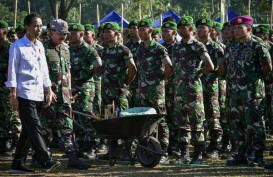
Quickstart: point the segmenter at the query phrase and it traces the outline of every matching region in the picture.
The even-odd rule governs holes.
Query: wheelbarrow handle
[[[90,118],[97,120],[101,120],[101,119],[93,115],[88,114],[84,113],[78,111],[72,110],[73,113],[77,114]]]

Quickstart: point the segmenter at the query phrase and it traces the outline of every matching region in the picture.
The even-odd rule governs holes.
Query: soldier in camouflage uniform
[[[258,41],[251,36],[253,21],[251,17],[245,16],[240,16],[235,18],[231,21],[231,25],[233,25],[236,42],[233,43],[231,47],[227,48],[225,55],[225,62],[226,66],[227,80],[230,85],[229,95],[230,95],[229,105],[226,106],[229,110],[231,131],[238,141],[238,153],[233,160],[227,161],[227,165],[233,166],[235,165],[248,164],[249,160],[247,157],[247,149],[254,147],[255,153],[255,157],[251,165],[264,165],[263,153],[265,148],[265,133],[263,123],[265,90],[263,79],[272,71],[271,58],[268,49]]]
[[[114,22],[106,22],[103,27],[104,40],[106,45],[105,46],[101,53],[101,57],[103,61],[102,84],[102,94],[103,106],[105,109],[107,105],[112,105],[114,101],[116,113],[117,111],[117,117],[119,111],[129,108],[127,96],[128,97],[129,92],[128,89],[130,84],[134,78],[136,74],[136,67],[133,59],[133,55],[127,47],[119,43],[117,39],[119,34],[119,30],[120,28],[118,24]],[[109,151],[114,151],[117,146],[117,141],[111,141]],[[104,159],[108,158],[109,152],[104,156],[102,156],[99,158]]]
[[[102,64],[101,59],[97,52],[97,51],[94,47],[90,47],[83,39],[84,35],[84,26],[80,24],[76,23],[69,27],[70,34],[71,32],[69,41],[70,45],[71,67],[71,75],[72,89],[73,97],[76,98],[74,108],[78,111],[89,114],[93,114],[93,106],[95,94],[95,84],[93,76],[99,73],[101,69]],[[78,135],[76,131],[76,133],[78,136],[78,142],[80,146],[80,151],[90,150],[90,142],[86,142],[86,137],[83,133]],[[76,118],[77,122],[89,128],[91,128],[90,121],[87,117],[79,116],[77,114]]]
[[[138,21],[137,20],[131,21],[128,26],[129,30],[130,40],[124,45],[129,48],[133,55],[133,59],[136,60],[136,53],[139,46],[141,42],[141,40],[138,33]],[[130,108],[131,107],[137,107],[139,104],[138,96],[137,96],[139,91],[138,90],[138,78],[137,74],[135,78],[132,82],[129,87],[131,94],[129,98],[128,99]],[[136,61],[135,62],[136,64]]]
[[[273,97],[272,98],[273,90],[273,73],[271,72],[269,76],[266,78],[265,79],[265,115],[264,119],[266,124],[267,131],[268,129],[271,135],[273,131],[273,113],[272,111],[273,105],[272,101]],[[269,26],[267,25],[258,25],[256,29],[254,31],[254,35],[261,38],[264,42],[264,45],[268,48],[271,58],[273,55],[273,43],[269,41]]]
[[[203,101],[203,92],[202,83],[200,79],[200,75],[205,74],[213,70],[214,66],[211,60],[205,45],[198,41],[192,37],[193,23],[193,18],[189,16],[183,16],[177,24],[179,34],[182,38],[182,40],[173,46],[172,59],[172,63],[174,63],[174,73],[175,95],[174,93],[175,106],[174,117],[176,122],[175,124],[178,130],[178,134],[181,151],[181,155],[176,163],[181,164],[188,164],[186,163],[198,164],[202,163],[202,151],[205,144],[204,139],[204,127],[203,123],[205,120],[205,115]],[[194,147],[193,157],[190,163],[189,154],[189,146],[190,142]],[[205,65],[201,68],[202,61]]]
[[[101,95],[101,75],[96,75],[95,77],[94,75],[95,89],[95,94],[93,107],[94,113],[100,117],[101,115],[101,104],[102,100]],[[100,55],[100,53],[103,49],[103,47],[97,43],[98,42],[94,39],[95,37],[95,30],[94,26],[90,24],[86,24],[85,26],[84,24],[85,29],[84,38],[85,42],[97,50],[99,55]]]
[[[159,42],[162,38],[162,32],[160,28],[154,28],[152,34],[152,38],[157,42]]]
[[[220,109],[218,97],[219,93],[218,82],[218,75],[215,70],[202,76],[201,79],[203,86],[203,90],[204,104],[206,121],[205,122],[205,141],[206,139],[207,132],[209,132],[210,138],[210,142],[208,147],[206,150],[207,156],[212,158],[216,158],[219,156],[218,151],[218,145],[221,140],[222,130],[219,119],[220,117]],[[224,55],[224,51],[222,47],[211,39],[210,34],[213,26],[213,22],[211,19],[203,18],[197,21],[196,24],[199,40],[205,45],[209,55],[216,69],[218,65],[218,61],[221,60],[222,62]]]
[[[174,111],[174,88],[175,86],[173,82],[173,75],[172,75],[165,84],[165,91],[166,111],[167,113],[166,118],[170,133],[168,151],[169,155],[176,153],[176,155],[179,155],[179,150],[177,140],[177,129],[175,129],[174,123],[174,119],[173,115]],[[167,49],[170,59],[171,59],[173,46],[177,41],[176,37],[177,33],[177,26],[176,22],[170,21],[164,22],[161,28],[162,30],[162,39],[165,41],[161,44]]]
[[[137,59],[136,59],[139,77],[138,84],[140,100],[140,105],[142,106],[151,107],[155,108],[158,114],[166,114],[165,99],[165,81],[167,81],[172,72],[172,64],[170,59],[168,53],[167,49],[155,41],[152,37],[152,21],[149,19],[142,19],[138,25],[139,31],[139,35],[143,42],[140,45],[137,51],[136,55]],[[159,138],[161,145],[162,149],[167,153],[167,149],[169,144],[169,129],[166,122],[165,117],[162,117],[159,122]],[[168,158],[167,154],[164,156],[162,156],[161,163],[168,163]]]
[[[117,41],[117,37],[119,28],[118,24],[114,22],[110,22],[105,24],[103,30],[104,34],[104,39],[106,44],[107,44],[101,53],[101,57],[103,61],[104,67],[102,78],[102,88],[103,106],[105,106],[113,103],[114,100],[116,109],[123,110],[129,107],[127,98],[128,94],[128,87],[134,78],[136,73],[136,69],[132,54],[128,48]]]
[[[45,109],[44,113],[46,117],[51,123],[51,128],[57,130],[63,148],[69,157],[67,167],[71,168],[82,169],[88,169],[91,165],[79,160],[77,156],[78,149],[77,144],[75,138],[72,115],[71,110],[71,88],[70,59],[70,55],[69,46],[64,43],[67,34],[69,34],[68,30],[68,26],[66,22],[60,19],[57,19],[52,22],[50,30],[50,40],[44,42],[46,57],[48,64],[50,78],[52,82],[52,91],[56,94],[57,98],[57,102],[53,105]]]
[[[0,91],[0,98],[1,102],[0,107],[0,137],[1,141],[0,146],[0,155],[4,154],[7,155],[11,155],[13,150],[16,146],[16,143],[19,137],[19,136],[21,129],[21,125],[20,120],[18,116],[18,112],[17,111],[13,111],[8,103],[9,97],[8,98],[9,92],[9,91],[4,85],[4,83],[7,79],[9,55],[9,50],[11,43],[8,39],[7,37],[8,29],[8,24],[4,21],[0,21],[0,59],[1,63],[0,68],[0,82],[1,86]],[[11,147],[7,147],[10,146],[11,144]]]

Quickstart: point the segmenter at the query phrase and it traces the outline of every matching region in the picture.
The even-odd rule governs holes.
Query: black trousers
[[[22,125],[22,131],[18,140],[15,155],[13,161],[13,165],[18,164],[24,164],[30,147],[32,147],[37,154],[37,160],[43,165],[46,161],[50,160],[50,157],[48,152],[44,141],[41,134],[40,128],[41,126],[39,118],[39,114],[41,110],[42,106],[42,102],[25,99],[18,97],[19,109],[19,115]]]

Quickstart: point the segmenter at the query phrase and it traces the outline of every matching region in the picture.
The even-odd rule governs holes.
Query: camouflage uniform
[[[229,87],[229,102],[227,106],[229,110],[229,116],[232,135],[235,136],[238,141],[238,155],[243,156],[246,154],[247,149],[252,145],[258,154],[258,151],[260,156],[265,148],[265,134],[263,124],[264,99],[265,93],[264,82],[261,73],[262,66],[271,63],[270,56],[268,50],[258,41],[251,36],[243,43],[234,42],[231,47],[228,47],[225,54],[225,60],[227,67],[227,79]]]
[[[95,95],[94,99],[93,110],[95,114],[100,116],[101,114],[102,101],[101,92],[101,75],[97,75],[92,78],[94,78],[95,86]],[[96,43],[98,42],[94,41],[90,46],[96,49],[97,50],[99,55],[100,55],[100,53],[103,49],[104,48],[100,45]]]
[[[195,146],[200,146],[204,145],[204,128],[203,123],[205,119],[205,115],[203,101],[203,90],[199,72],[201,68],[203,53],[207,51],[205,45],[199,42],[191,36],[187,44],[182,41],[175,43],[173,49],[172,62],[176,64],[174,66],[174,70],[175,98],[174,96],[175,104],[175,112],[174,110],[175,125],[179,128],[178,141],[183,145],[187,145],[191,143]]]
[[[46,121],[50,121],[46,124],[51,128],[57,130],[61,142],[60,143],[66,152],[70,152],[77,151],[77,148],[75,140],[75,135],[73,131],[74,130],[73,125],[73,121],[71,111],[71,90],[70,90],[68,74],[70,73],[70,54],[68,45],[64,43],[59,46],[61,47],[56,48],[55,44],[50,40],[43,43],[45,48],[46,56],[48,64],[50,78],[52,82],[52,91],[56,94],[57,98],[57,102],[48,108],[43,111],[45,118],[46,116]]]
[[[112,104],[113,100],[115,103],[115,107],[121,110],[127,109],[129,107],[127,98],[128,94],[127,90],[124,88],[127,77],[127,66],[130,64],[134,64],[132,57],[133,57],[130,51],[127,47],[123,45],[118,42],[117,41],[115,45],[112,49],[107,46],[103,49],[101,53],[101,57],[103,61],[102,87],[102,94],[103,106],[110,105],[108,104]]]
[[[78,95],[76,99],[74,104],[74,108],[78,111],[83,112],[89,114],[93,113],[93,106],[95,94],[95,90],[96,86],[94,81],[93,72],[93,68],[101,66],[101,60],[95,48],[89,46],[86,42],[82,41],[78,46],[70,46],[69,51],[70,49],[71,61],[71,72],[72,92],[74,89],[74,95],[72,96]],[[81,132],[76,132],[79,145],[81,150],[88,150],[90,147],[90,141],[88,146],[86,141],[89,141],[85,135]],[[77,115],[76,118],[77,122],[81,125],[85,125],[86,128],[91,128],[90,121],[87,117]]]
[[[4,44],[0,45],[0,59],[1,63],[0,68],[0,81],[1,85],[0,92],[0,98],[1,102],[0,107],[0,136],[1,140],[3,137],[3,140],[0,147],[0,153],[6,152],[7,150],[3,141],[12,140],[12,148],[16,147],[16,142],[19,137],[21,130],[21,123],[18,114],[18,112],[12,110],[10,106],[10,104],[8,104],[9,98],[9,91],[4,85],[4,83],[7,79],[9,55],[9,49],[11,44],[7,39]]]
[[[210,146],[215,146],[213,147],[208,147],[211,148],[217,149],[217,145],[220,141],[221,140],[222,130],[219,119],[220,117],[220,108],[218,98],[219,94],[218,81],[218,77],[217,73],[213,72],[211,72],[202,76],[201,79],[203,86],[204,105],[205,111],[206,122],[205,125],[205,131],[209,131],[210,137]],[[217,60],[222,59],[223,59],[224,53],[223,49],[215,42],[211,39],[205,45],[209,54],[214,65],[215,66],[217,66]]]
[[[153,39],[152,40],[148,48],[145,48],[144,43],[141,43],[136,53],[137,58],[136,62],[138,70],[138,83],[140,102],[140,106],[152,107],[156,109],[158,114],[162,114],[166,113],[165,102],[165,82],[163,78],[163,69],[165,65],[170,64],[171,66],[171,62],[168,54],[167,49],[158,43]],[[163,150],[167,152],[167,150],[169,143],[169,129],[166,122],[164,116],[159,123],[159,139]]]
[[[133,81],[130,83],[129,88],[131,92],[131,94],[129,98],[128,97],[129,105],[130,107],[134,107],[138,106],[139,103],[138,96],[137,96],[139,91],[138,90],[138,76],[136,75]],[[129,42],[124,45],[129,48],[133,55],[133,58],[136,64],[136,53],[141,41],[139,41],[135,43],[131,40]]]

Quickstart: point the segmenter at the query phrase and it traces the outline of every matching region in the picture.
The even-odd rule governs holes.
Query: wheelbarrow
[[[113,141],[122,140],[123,142],[119,146],[114,152],[109,151],[109,165],[114,166],[117,161],[121,147],[127,151],[130,156],[130,164],[133,166],[136,160],[136,156],[142,166],[151,168],[157,166],[164,152],[162,152],[161,146],[158,140],[151,135],[155,129],[158,123],[159,119],[166,115],[160,114],[153,114],[151,115],[144,115],[130,116],[115,118],[106,119],[97,121],[93,121],[91,124],[96,132],[96,137],[107,139]],[[136,143],[136,148],[134,153],[132,152],[131,147],[132,142]]]

